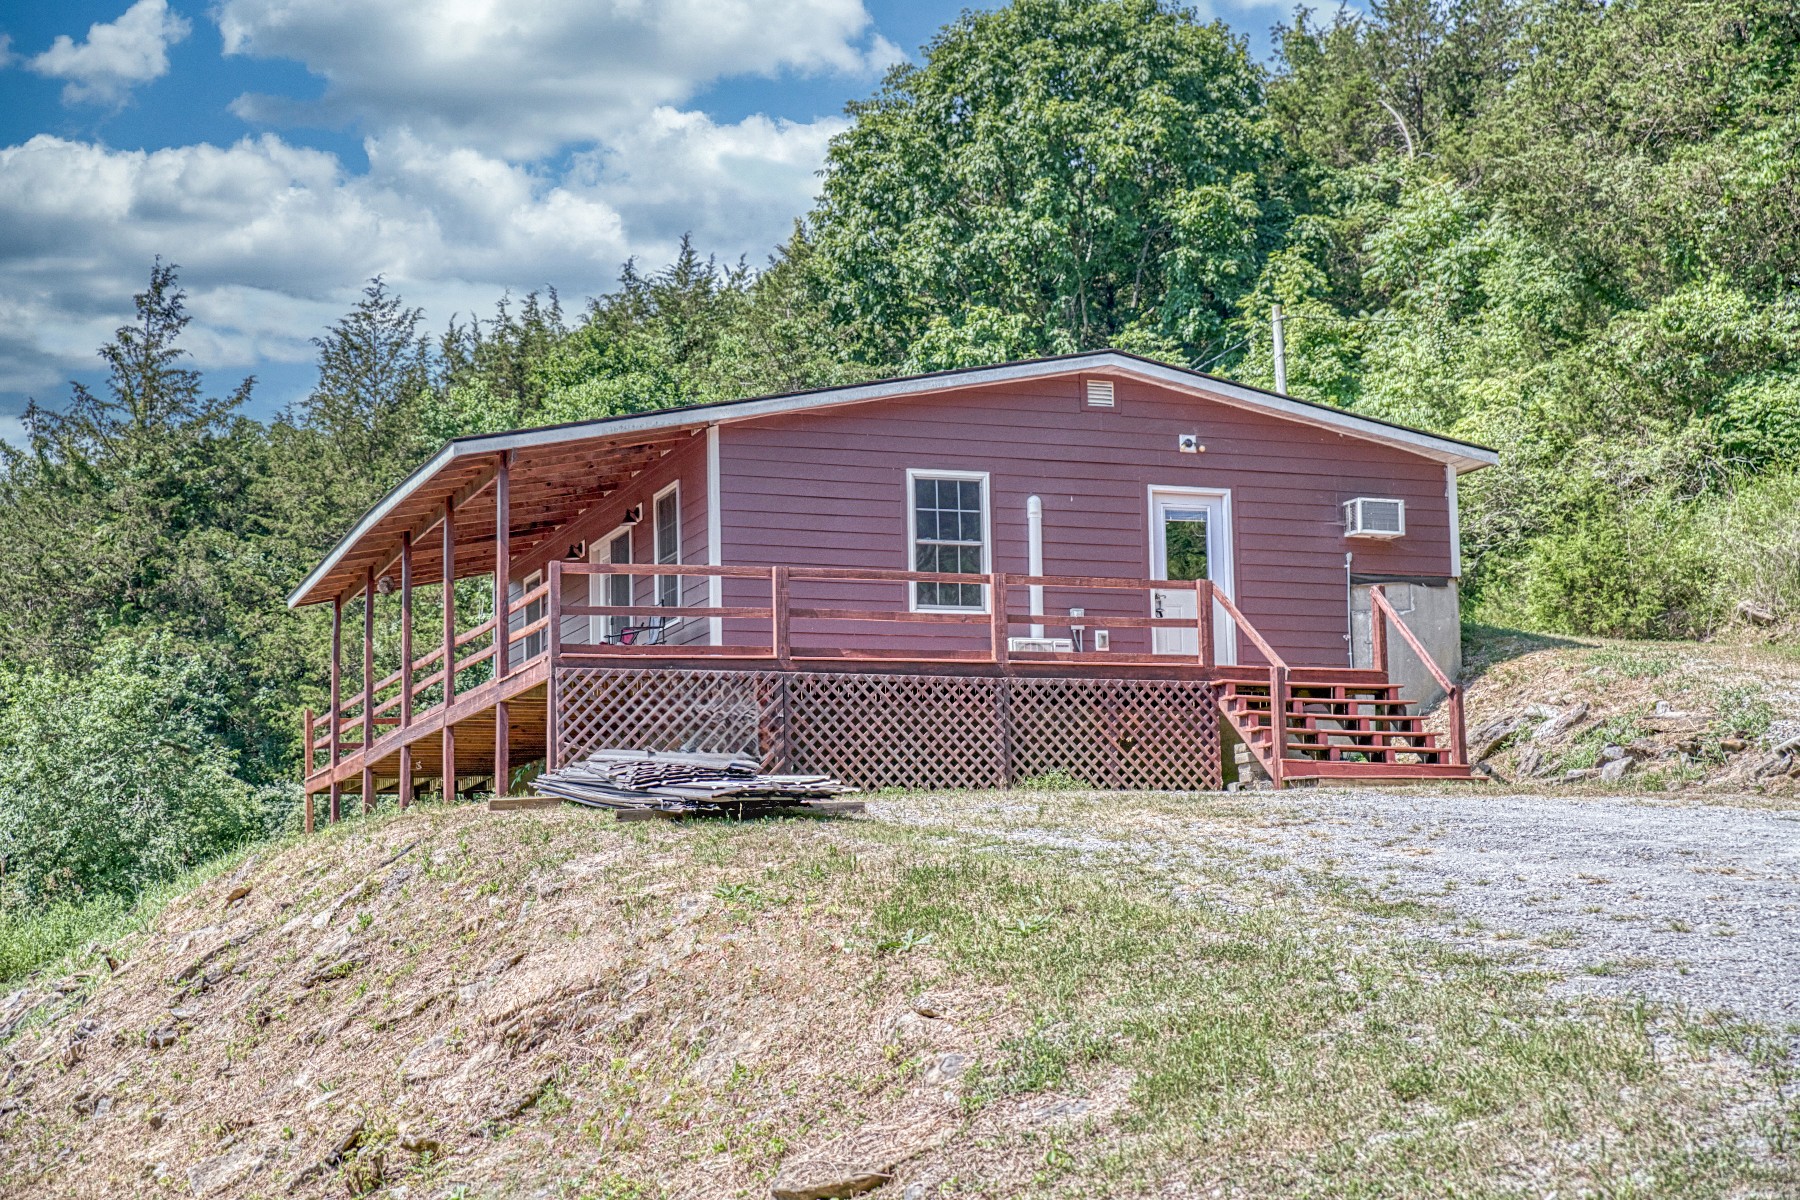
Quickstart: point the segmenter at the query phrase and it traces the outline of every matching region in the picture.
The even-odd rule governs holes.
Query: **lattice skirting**
[[[755,754],[768,769],[828,774],[865,788],[992,788],[1058,772],[1100,788],[1194,790],[1221,787],[1223,765],[1215,686],[1204,682],[562,667],[557,677],[555,706],[563,761],[573,761],[604,746]]]

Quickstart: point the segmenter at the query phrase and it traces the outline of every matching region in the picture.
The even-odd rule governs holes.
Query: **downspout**
[[[1027,500],[1028,552],[1028,573],[1035,577],[1043,575],[1043,505],[1040,496],[1032,495]],[[1030,614],[1040,618],[1043,614],[1044,589],[1042,585],[1034,584],[1029,587]],[[1043,624],[1034,622],[1030,627],[1030,637],[1042,639],[1045,635]]]
[[[1352,568],[1353,552],[1345,553],[1347,631],[1345,635],[1348,653],[1348,667],[1355,669],[1354,612],[1354,590]],[[1371,620],[1375,619],[1371,610]]]

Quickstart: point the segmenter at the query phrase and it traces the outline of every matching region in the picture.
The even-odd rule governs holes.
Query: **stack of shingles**
[[[824,775],[764,775],[756,761],[739,756],[642,750],[610,749],[592,753],[586,760],[538,778],[532,786],[540,794],[597,807],[671,815],[722,813],[746,815],[783,809],[803,808],[833,812],[860,811],[862,805],[833,799],[855,790]]]

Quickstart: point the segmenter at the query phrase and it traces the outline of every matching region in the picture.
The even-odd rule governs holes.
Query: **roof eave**
[[[1310,425],[1337,429],[1340,433],[1417,453],[1452,466],[1459,474],[1497,464],[1498,452],[1487,448],[1157,362],[1115,349],[978,368],[938,372],[849,386],[692,406],[502,433],[466,436],[451,441],[366,513],[287,599],[290,608],[299,607],[359,540],[423,484],[457,459],[590,438],[740,421],[801,410],[835,407],[940,391],[950,387],[973,387],[1087,371],[1113,371],[1241,407],[1274,413]]]

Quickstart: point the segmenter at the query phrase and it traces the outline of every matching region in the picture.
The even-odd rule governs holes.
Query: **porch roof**
[[[316,603],[357,592],[371,567],[378,577],[396,570],[403,535],[412,534],[415,584],[442,580],[441,525],[446,499],[453,503],[457,577],[489,573],[495,539],[495,477],[501,452],[510,452],[510,543],[515,556],[528,551],[665,454],[712,425],[789,412],[913,396],[947,389],[1011,383],[1077,373],[1118,375],[1170,387],[1220,403],[1256,410],[1402,449],[1442,462],[1460,473],[1497,463],[1497,453],[1489,448],[1222,379],[1113,349],[983,367],[958,369],[845,386],[689,406],[452,440],[368,511],[287,599],[290,607]]]

